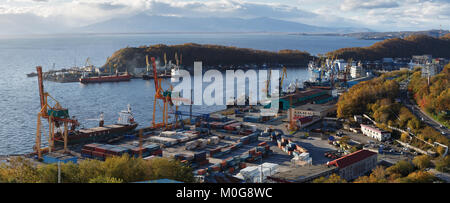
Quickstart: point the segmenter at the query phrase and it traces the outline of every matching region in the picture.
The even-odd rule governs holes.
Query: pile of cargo
[[[195,168],[196,167],[205,165],[209,164],[209,160],[205,157],[207,157],[207,153],[206,151],[202,151],[200,152],[194,153],[194,154],[191,166]]]
[[[209,120],[214,121],[221,122],[225,122],[229,119],[227,117],[220,114],[212,114],[211,116],[210,114]]]
[[[195,172],[196,175],[203,175],[210,174],[214,174],[222,172],[226,172],[232,174],[239,170],[244,168],[247,166],[245,162],[239,157],[241,156],[235,156],[233,157],[229,157],[225,159],[221,162],[208,167],[204,169],[200,169]]]
[[[61,162],[62,163],[66,163],[70,162],[77,163],[77,157],[65,154],[57,153],[50,153],[43,156],[43,162],[49,164]]]
[[[312,159],[310,155],[306,149],[295,143],[290,139],[287,139],[283,137],[281,139],[277,140],[278,147],[283,151],[293,156],[293,159],[290,161],[296,165],[311,165],[312,163]]]
[[[142,157],[157,156],[163,157],[162,156],[162,150],[159,145],[155,144],[151,144],[143,147],[142,152]],[[139,147],[136,147],[131,149],[131,155],[135,157],[139,157],[140,149]]]
[[[147,139],[152,142],[162,144],[168,147],[175,145],[179,142],[177,139],[168,137],[154,136],[150,137]]]
[[[265,182],[265,181],[268,175],[269,176],[274,175],[278,170],[279,165],[278,164],[270,163],[264,163],[261,165],[249,167],[246,168],[241,170],[237,176],[241,176],[247,184],[248,183],[258,183]]]
[[[224,123],[222,122],[211,122],[209,123],[211,128],[214,129],[223,129],[224,125]]]
[[[254,116],[246,115],[248,116],[244,116],[243,119],[244,122],[259,123],[261,122],[261,117],[259,116]]]
[[[194,158],[194,156],[193,155],[179,154],[175,154],[174,157],[177,161],[178,160],[187,165],[191,164]]]
[[[241,123],[239,122],[234,122],[236,123],[232,123],[224,126],[224,129],[230,131],[238,131],[241,127]]]
[[[127,146],[118,146],[106,144],[87,144],[82,147],[81,153],[82,157],[96,159],[100,160],[104,160],[108,157],[117,156],[121,156],[125,154],[136,157],[140,156],[140,149],[135,147]],[[159,145],[153,144],[142,147],[142,157],[155,156],[162,156],[162,151]]]
[[[218,158],[219,157],[226,155],[239,148],[242,147],[243,143],[239,142],[235,143],[230,145],[209,150],[210,157]]]
[[[245,162],[249,162],[249,163],[261,161],[263,157],[271,156],[269,155],[273,154],[273,152],[270,148],[270,146],[265,142],[261,142],[263,143],[259,143],[257,147],[248,151],[248,153],[241,155],[241,159],[245,161]]]
[[[175,145],[179,143],[182,143],[195,139],[199,137],[199,132],[190,130],[186,131],[182,130],[183,131],[165,131],[161,132],[159,136],[153,136],[148,138],[149,141],[156,143],[162,144],[169,147]]]
[[[185,144],[185,149],[188,150],[198,149],[202,149],[206,147],[208,143],[208,140],[206,139],[198,139],[196,140],[190,141]]]
[[[244,144],[245,145],[259,141],[258,140],[258,138],[259,134],[257,133],[253,133],[251,134],[250,134],[246,136],[240,138],[239,141],[240,142]]]
[[[185,148],[186,150],[201,149],[205,148],[208,145],[215,145],[219,143],[220,141],[219,137],[218,136],[214,136],[207,139],[199,139],[187,142],[185,145]]]

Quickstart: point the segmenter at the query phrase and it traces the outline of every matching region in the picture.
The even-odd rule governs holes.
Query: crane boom
[[[36,68],[38,76],[38,84],[39,88],[40,102],[41,108],[44,108],[46,102],[45,101],[45,96],[43,83],[42,68],[41,66],[37,66]],[[48,112],[46,110],[46,108],[44,112]]]

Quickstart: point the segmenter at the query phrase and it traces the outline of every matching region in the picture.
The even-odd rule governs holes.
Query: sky
[[[55,27],[74,27],[83,26],[111,19],[120,16],[131,16],[143,12],[153,15],[188,17],[231,17],[250,18],[265,17],[303,23],[317,26],[348,27],[360,27],[367,28],[377,31],[407,31],[435,29],[450,29],[450,0],[277,0],[163,0],[0,0],[0,30],[12,29],[19,24],[29,25],[30,29],[40,26]]]

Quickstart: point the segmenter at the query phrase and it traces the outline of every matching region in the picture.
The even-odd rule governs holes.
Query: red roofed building
[[[327,163],[328,166],[335,166],[339,168],[339,176],[347,180],[352,180],[369,172],[376,167],[377,163],[377,153],[367,150],[360,150]]]

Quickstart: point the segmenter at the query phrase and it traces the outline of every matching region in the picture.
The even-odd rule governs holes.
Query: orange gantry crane
[[[36,141],[35,148],[35,152],[40,160],[43,152],[51,152],[54,148],[55,134],[57,134],[63,138],[64,144],[64,152],[67,152],[67,145],[69,129],[69,124],[71,124],[71,131],[75,130],[75,128],[79,125],[78,121],[74,119],[70,119],[68,109],[61,107],[60,103],[46,92],[44,92],[44,89],[42,73],[42,66],[36,67],[38,76],[38,80],[39,90],[41,109],[38,114],[37,123]],[[41,149],[41,119],[46,119],[48,122],[49,131],[48,129],[48,141],[49,145],[48,148]],[[55,103],[52,107],[48,102],[50,98]],[[58,131],[63,124],[64,128],[63,131]]]
[[[159,128],[163,127],[167,128],[169,123],[168,122],[168,111],[169,105],[172,105],[171,95],[172,87],[169,89],[165,91],[162,89],[161,78],[158,78],[157,73],[156,62],[154,57],[151,57],[151,60],[153,68],[153,72],[155,87],[155,93],[153,107],[153,114],[152,127],[155,128]],[[163,116],[163,121],[160,123],[156,123],[156,104],[158,100],[162,100],[163,102],[162,112]],[[148,65],[149,63],[148,56],[146,56],[146,59]]]

